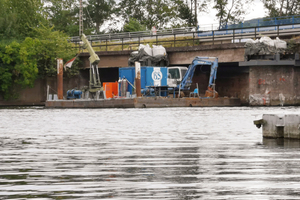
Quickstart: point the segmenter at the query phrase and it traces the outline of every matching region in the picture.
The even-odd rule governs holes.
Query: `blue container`
[[[145,67],[141,67],[141,89],[144,89],[149,86],[167,86],[167,67],[152,67],[149,66]],[[128,67],[124,68],[119,68],[119,77],[122,78],[126,78],[132,85],[134,84],[135,76],[135,68],[133,67]],[[129,83],[128,87],[128,91],[132,94],[133,89],[131,85]]]

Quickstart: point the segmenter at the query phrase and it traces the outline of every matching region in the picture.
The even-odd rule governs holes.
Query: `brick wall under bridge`
[[[236,97],[240,98],[243,105],[251,105],[256,106],[269,105],[273,106],[286,105],[300,105],[300,77],[300,67],[290,66],[261,66],[239,67],[237,62],[231,63],[220,63],[217,75],[216,88],[220,96]],[[55,94],[57,85],[56,84],[56,77],[49,77],[51,78],[37,80],[34,88],[28,88],[20,91],[19,100],[5,101],[0,97],[0,106],[15,105],[43,105],[46,99],[47,85],[50,85],[50,94]],[[87,68],[86,70],[82,70],[79,76],[71,78],[64,78],[64,97],[66,95],[67,90],[76,88],[80,89],[84,86],[88,85],[89,71]],[[196,88],[196,83],[198,83],[200,93],[204,94],[208,84],[209,73],[210,69],[207,65],[202,67],[197,67],[193,79],[192,89]],[[118,68],[100,68],[101,79],[106,82],[112,82],[118,80]]]
[[[209,47],[193,47],[191,51],[181,49],[181,55],[172,61],[172,65],[179,65],[188,66],[195,56],[215,56],[219,57],[219,65],[216,83],[216,89],[220,96],[236,97],[240,98],[243,105],[272,105],[300,105],[300,94],[299,89],[300,79],[298,79],[300,72],[300,68],[293,66],[277,65],[279,66],[239,66],[239,62],[243,61],[244,52],[240,45],[233,44],[234,49],[225,49],[231,45],[225,47],[221,45],[216,45]],[[37,80],[34,88],[20,90],[19,100],[5,101],[0,97],[0,106],[9,105],[45,105],[47,84],[51,87],[50,93],[54,95],[56,88],[56,76],[50,78]],[[71,78],[64,77],[64,95],[66,96],[67,90],[76,88],[80,89],[84,86],[88,86],[89,73],[89,69],[85,69],[81,71],[79,76]],[[196,88],[196,83],[198,83],[200,93],[204,94],[208,84],[209,72],[210,70],[208,66],[205,66],[196,68],[193,80],[192,89]],[[126,67],[121,64],[118,67],[114,66],[99,66],[101,82],[113,82],[118,80],[118,71],[119,67]],[[100,65],[106,60],[112,59],[110,63],[123,63],[129,56],[129,52],[125,52],[119,57],[109,51],[102,54],[107,54],[107,58],[100,55]],[[170,54],[171,58],[180,53],[179,49],[173,49]],[[209,54],[209,48],[214,49],[210,52],[215,52],[216,54]]]
[[[220,96],[236,97],[240,98],[243,104],[246,105],[248,104],[249,89],[249,82],[248,67],[238,67],[238,63],[221,63],[218,70],[216,84],[216,89]],[[29,88],[19,91],[19,98],[16,100],[4,101],[0,96],[0,106],[17,105],[44,105],[47,97],[47,84],[50,88],[49,94],[56,94],[57,88],[57,81],[56,77],[49,77],[45,79],[41,79],[37,80],[33,88]],[[70,78],[64,77],[63,82],[63,90],[64,98],[66,98],[66,94],[68,90],[73,89],[80,89],[84,86],[88,86],[89,74],[89,69],[84,69],[86,70],[81,70],[80,75]],[[195,71],[193,79],[193,83],[191,87],[192,91],[196,87],[196,83],[198,83],[199,90],[200,94],[204,95],[206,89],[207,89],[210,71],[210,66],[198,66]],[[99,68],[101,82],[113,82],[117,81],[119,77],[118,70],[119,68],[113,67],[115,68]]]

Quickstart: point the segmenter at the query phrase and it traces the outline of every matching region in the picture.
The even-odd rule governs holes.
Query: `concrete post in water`
[[[58,99],[63,99],[63,59],[59,58],[58,60],[57,58],[57,91]]]
[[[135,77],[136,89],[136,93],[137,97],[141,97],[141,67],[139,62],[135,62],[135,68],[136,76],[135,74],[136,79]]]
[[[255,122],[253,123],[259,128],[262,126],[263,137],[268,138],[277,138],[296,139],[300,139],[300,115],[296,114],[263,114],[262,119],[253,121]]]

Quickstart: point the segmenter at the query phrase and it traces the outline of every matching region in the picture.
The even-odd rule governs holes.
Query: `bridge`
[[[208,27],[202,26],[196,31],[193,27],[175,29],[159,30],[155,33],[148,31],[128,33],[93,35],[87,36],[93,47],[99,56],[101,60],[99,64],[99,68],[121,67],[126,67],[131,52],[137,50],[140,44],[146,44],[161,45],[165,47],[170,61],[170,65],[189,65],[195,56],[214,56],[219,57],[219,63],[240,62],[244,60],[244,42],[248,39],[260,38],[262,36],[268,36],[272,38],[278,37],[281,39],[291,38],[300,35],[300,16],[289,16],[287,17],[267,18],[248,21],[244,23],[227,25],[224,27],[211,27],[211,31]],[[89,66],[87,58],[89,54],[84,52],[79,55],[84,62],[84,65],[87,69]],[[74,37],[69,40],[74,43],[76,48],[79,48],[80,42],[79,37]]]
[[[101,60],[99,64],[101,78],[102,82],[118,80],[118,69],[121,67],[127,67],[129,57],[131,52],[137,50],[140,44],[151,44],[165,46],[171,66],[179,65],[184,66],[188,66],[195,56],[210,56],[219,58],[219,66],[216,90],[219,92],[220,96],[239,97],[244,105],[279,105],[283,98],[286,104],[291,105],[300,105],[300,93],[297,88],[300,83],[297,77],[300,76],[300,70],[296,65],[299,61],[292,62],[292,65],[287,62],[276,61],[268,63],[260,62],[249,63],[245,61],[244,55],[245,51],[244,46],[246,40],[259,38],[262,36],[268,36],[272,38],[289,39],[300,35],[300,16],[287,18],[275,18],[237,25],[231,25],[213,30],[204,30],[200,29],[196,31],[191,28],[183,29],[163,30],[155,34],[143,32],[101,35],[88,37]],[[208,80],[209,68],[204,66],[195,70],[193,82],[199,84],[199,91],[205,91]],[[88,60],[89,54],[83,52],[80,56],[83,61],[85,67],[88,68],[89,64]],[[78,45],[79,41],[73,38],[72,42]]]

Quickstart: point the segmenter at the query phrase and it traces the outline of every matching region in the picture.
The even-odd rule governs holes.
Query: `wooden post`
[[[63,59],[59,58],[58,60],[57,58],[57,91],[58,99],[63,99]]]

